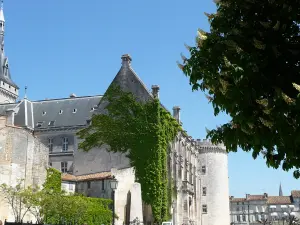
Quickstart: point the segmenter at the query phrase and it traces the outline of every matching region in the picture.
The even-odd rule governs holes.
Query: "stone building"
[[[0,113],[5,113],[7,109],[14,108],[12,115],[13,125],[32,131],[48,148],[50,166],[73,176],[75,180],[65,181],[62,187],[71,186],[71,191],[77,190],[82,192],[86,191],[88,183],[78,182],[78,177],[108,172],[114,173],[120,183],[116,193],[116,211],[119,217],[115,225],[131,222],[126,217],[128,205],[128,195],[132,190],[131,198],[138,202],[140,198],[140,187],[134,181],[134,172],[130,165],[129,161],[124,154],[107,152],[106,147],[92,149],[88,153],[78,150],[79,138],[75,135],[79,130],[89,125],[93,113],[101,113],[103,106],[100,102],[102,95],[78,97],[72,93],[68,98],[33,101],[25,98],[16,103],[18,95],[18,88],[11,78],[7,59],[2,51],[1,59],[0,78],[1,83],[0,88]],[[214,146],[207,140],[195,140],[183,133],[179,133],[170,147],[169,164],[170,177],[174,180],[177,192],[177,197],[173,199],[172,210],[174,224],[217,225],[230,223],[229,214],[229,204],[227,154],[224,146]],[[112,82],[120,86],[123,90],[131,92],[141,100],[146,100],[159,97],[159,89],[158,85],[152,85],[152,92],[146,87],[131,66],[131,57],[127,55],[122,55],[122,66]],[[109,185],[104,184],[106,189],[102,194],[95,191],[102,181],[94,181],[95,189],[88,190],[91,195],[110,197]],[[152,223],[151,210],[145,204],[143,208],[144,212],[143,219],[145,223]],[[174,107],[173,112],[174,117],[180,122],[180,107]],[[3,9],[0,16],[1,23],[4,25]],[[138,207],[142,207],[141,200]]]
[[[32,131],[11,125],[11,115],[0,116],[0,184],[6,184],[10,186],[14,186],[21,182],[24,187],[33,186],[40,186],[44,183],[46,176],[46,170],[48,166],[48,149],[41,141],[32,134]],[[15,218],[11,206],[6,201],[0,192],[0,220],[4,221],[6,219],[13,222]],[[32,215],[28,214],[24,217],[24,221],[30,221],[35,219]]]
[[[265,219],[267,219],[275,224],[279,223],[282,224],[290,215],[295,217],[300,218],[300,191],[295,190],[291,192],[291,195],[283,196],[282,191],[279,191],[280,194],[277,196],[269,196],[266,192],[262,195],[254,195],[246,194],[246,198],[238,198],[230,197],[230,214],[231,224],[259,224],[258,221]]]

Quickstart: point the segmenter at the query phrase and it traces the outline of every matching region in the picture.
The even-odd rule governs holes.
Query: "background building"
[[[230,197],[230,218],[232,224],[258,224],[258,220],[267,219],[273,222],[273,224],[279,223],[282,224],[290,215],[295,217],[300,218],[300,210],[299,206],[300,200],[300,191],[292,191],[290,196],[283,196],[282,191],[280,186],[279,196],[268,196],[268,194],[258,195],[251,195],[247,194],[245,198],[238,198]]]

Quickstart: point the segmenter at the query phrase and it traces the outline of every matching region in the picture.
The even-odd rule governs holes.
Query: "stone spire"
[[[279,196],[283,196],[283,193],[281,184],[280,182],[279,191]]]
[[[11,78],[10,69],[8,61],[8,59],[5,55],[4,48],[5,25],[4,11],[3,8],[3,0],[1,0],[0,15],[0,43],[1,47],[0,52],[0,103],[7,102],[15,102],[18,97],[18,93],[19,87],[15,84]]]

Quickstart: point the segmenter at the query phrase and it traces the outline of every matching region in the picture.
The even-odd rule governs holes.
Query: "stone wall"
[[[8,185],[13,186],[17,184],[19,180],[25,179],[23,183],[26,186],[31,186],[36,185],[40,186],[44,183],[46,176],[46,170],[48,166],[48,151],[45,145],[44,145],[35,137],[29,132],[21,128],[16,127],[2,126],[0,129],[0,184],[5,183]],[[0,196],[0,220],[9,219],[7,220],[15,221],[10,208]],[[28,215],[24,220],[35,220],[32,216]]]

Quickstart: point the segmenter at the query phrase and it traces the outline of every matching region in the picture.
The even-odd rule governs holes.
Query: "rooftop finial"
[[[122,66],[130,66],[132,59],[130,55],[128,54],[124,54],[124,56],[123,54],[121,58],[122,60]]]
[[[0,20],[1,22],[5,22],[3,8],[3,0],[1,0],[0,13]],[[3,28],[3,25],[2,26]]]
[[[25,92],[24,99],[27,99],[27,88],[29,87],[25,86]]]
[[[1,9],[3,9],[3,2],[5,1],[1,0]]]

